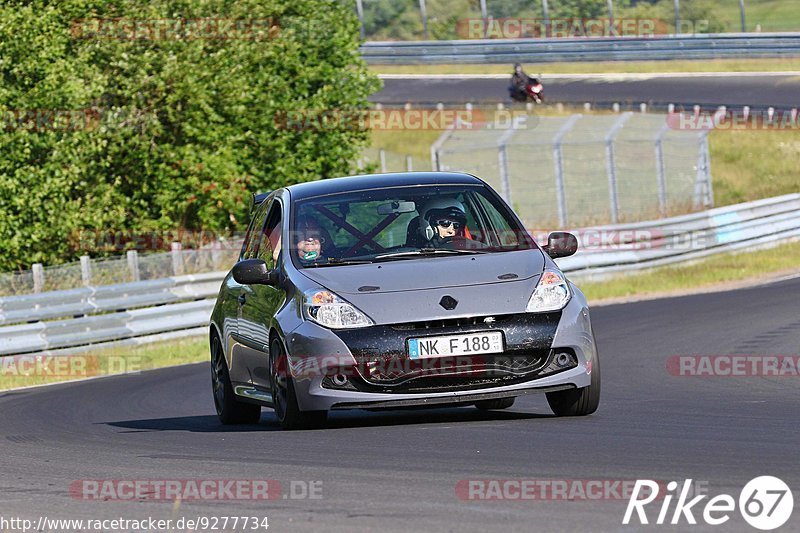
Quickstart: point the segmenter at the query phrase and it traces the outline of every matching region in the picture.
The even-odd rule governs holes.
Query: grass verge
[[[71,355],[0,357],[0,390],[87,378],[91,377],[134,372],[189,363],[205,361],[208,357],[208,341],[205,337],[184,339],[135,346],[105,348],[82,354]]]
[[[714,72],[767,72],[800,71],[800,58],[781,58],[751,59],[722,59],[705,61],[687,60],[661,61],[616,61],[594,62],[535,63],[525,64],[526,71],[530,74],[540,73],[546,81],[547,75],[564,74],[629,74],[640,73],[645,74],[687,72],[691,73]],[[511,75],[512,63],[500,64],[440,64],[408,65],[371,65],[370,70],[379,74],[505,74]]]
[[[657,268],[647,272],[620,276],[604,281],[577,283],[591,303],[610,299],[667,294],[671,292],[689,291],[694,289],[725,288],[727,284],[773,277],[778,273],[787,274],[800,273],[800,242],[792,242],[772,248],[746,252],[730,253],[712,257],[692,264]]]

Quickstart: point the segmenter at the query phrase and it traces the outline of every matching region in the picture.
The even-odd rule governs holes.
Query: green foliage
[[[345,174],[368,139],[368,132],[357,128],[302,130],[288,128],[275,118],[282,113],[332,109],[348,112],[366,108],[366,98],[380,86],[358,55],[358,22],[351,7],[335,0],[154,0],[148,3],[133,0],[21,0],[4,3],[0,17],[0,271],[26,267],[35,261],[52,265],[78,256],[70,241],[77,231],[147,231],[180,227],[227,233],[244,227],[248,192],[268,190],[291,183]],[[247,33],[240,38],[217,39],[201,38],[125,39],[106,33],[93,36],[86,28],[100,29],[87,23],[75,26],[78,19],[209,19],[277,20],[281,29],[274,35]],[[59,121],[45,115],[52,110],[63,110]]]

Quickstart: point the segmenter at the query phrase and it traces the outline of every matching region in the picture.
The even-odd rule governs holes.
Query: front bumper
[[[320,410],[362,408],[381,408],[466,403],[487,399],[517,396],[533,392],[546,392],[589,385],[591,364],[596,350],[585,302],[582,298],[573,298],[562,311],[554,313],[496,316],[494,322],[483,322],[484,317],[433,322],[421,322],[334,332],[307,321],[289,334],[286,339],[299,405],[302,410]],[[483,331],[503,331],[505,352],[491,356],[455,357],[412,362],[406,354],[406,343],[409,338],[470,333]],[[569,365],[557,365],[555,359],[558,353],[570,353]],[[348,377],[344,384],[333,379],[337,374]]]

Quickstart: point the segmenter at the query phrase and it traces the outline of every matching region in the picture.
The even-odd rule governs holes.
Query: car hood
[[[544,257],[538,249],[494,254],[431,257],[411,260],[401,260],[374,264],[302,269],[302,274],[329,290],[341,295],[379,324],[515,313],[523,312],[544,266]],[[458,301],[454,309],[447,309],[440,303],[446,295]]]
[[[305,276],[338,294],[354,294],[398,292],[488,284],[506,283],[528,279],[542,272],[544,265],[543,255],[538,249],[511,252],[468,255],[444,255],[414,259],[404,259],[364,265],[346,265],[316,268],[305,268],[301,271]]]

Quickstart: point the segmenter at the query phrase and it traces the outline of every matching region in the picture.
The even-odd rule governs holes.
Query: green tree
[[[241,229],[245,222],[248,192],[268,190],[291,183],[345,174],[369,136],[364,127],[294,129],[275,117],[332,109],[346,113],[366,109],[367,97],[379,88],[379,81],[369,73],[358,52],[358,22],[350,5],[334,0],[156,0],[146,3],[135,0],[19,0],[4,3],[0,16],[0,271],[27,267],[35,261],[50,264],[76,259],[74,236],[81,231],[150,230],[184,228],[228,232]],[[226,21],[277,21],[278,30],[269,25],[247,28],[224,39],[174,34],[160,38],[120,38],[121,26],[100,25],[95,19],[138,21],[217,18]]]

